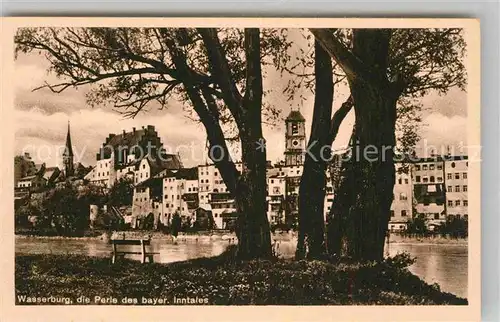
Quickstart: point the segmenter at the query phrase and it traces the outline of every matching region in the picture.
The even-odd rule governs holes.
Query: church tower
[[[69,177],[74,175],[74,164],[72,147],[70,133],[70,125],[68,120],[68,126],[65,149],[63,153],[64,173],[66,177]]]
[[[305,119],[301,113],[297,110],[292,110],[288,116],[285,121],[286,127],[285,140],[286,138],[285,155],[285,166],[291,166],[301,165],[304,163],[305,155],[306,144],[305,127]]]

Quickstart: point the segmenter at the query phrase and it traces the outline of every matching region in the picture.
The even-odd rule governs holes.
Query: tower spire
[[[65,148],[63,155],[63,160],[65,171],[65,173],[66,177],[72,176],[74,172],[73,154],[72,147],[70,131],[70,123],[68,119],[68,125]]]
[[[65,150],[64,155],[71,156],[73,156],[72,146],[70,132],[70,122],[68,119],[68,126],[66,140]]]

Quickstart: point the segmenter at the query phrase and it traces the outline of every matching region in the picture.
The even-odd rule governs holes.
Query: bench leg
[[[141,263],[145,263],[145,257],[146,255],[145,250],[145,246],[143,240],[141,240]]]
[[[116,250],[116,244],[113,244],[113,251],[112,260],[112,264],[114,264],[116,260],[117,251]]]

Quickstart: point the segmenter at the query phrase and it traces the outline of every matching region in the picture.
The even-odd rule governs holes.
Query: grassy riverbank
[[[335,264],[317,261],[264,260],[242,262],[233,260],[232,250],[217,257],[205,258],[170,264],[141,264],[135,261],[123,261],[111,266],[109,259],[69,255],[64,256],[50,255],[29,255],[16,257],[16,300],[20,305],[21,296],[45,298],[50,297],[65,297],[77,304],[77,298],[85,295],[93,305],[98,295],[104,302],[114,299],[121,305],[125,296],[132,303],[137,298],[137,304],[161,299],[169,304],[205,304],[228,305],[232,304],[299,305],[422,305],[451,304],[466,305],[467,301],[448,293],[441,292],[437,286],[428,285],[407,270],[404,258],[390,259],[380,263],[353,264],[345,263]]]

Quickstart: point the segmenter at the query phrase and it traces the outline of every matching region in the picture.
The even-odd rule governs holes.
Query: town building
[[[295,166],[304,164],[306,146],[305,119],[301,113],[297,110],[292,110],[289,114],[285,120],[285,166]]]
[[[183,219],[192,222],[196,220],[195,212],[199,205],[198,196],[198,173],[197,168],[182,168],[174,170],[166,169],[157,174],[153,177],[142,181],[135,185],[132,208],[132,217],[138,219],[145,218],[150,215],[154,217],[153,222],[154,228],[158,228],[158,225],[169,226],[175,213],[179,214]]]
[[[149,125],[140,129],[133,128],[130,132],[123,131],[121,134],[109,134],[96,156],[96,164],[85,178],[91,182],[105,187],[109,189],[117,180],[127,177],[133,178],[134,184],[138,184],[154,176],[165,169],[178,169],[182,168],[182,164],[178,155],[172,154],[168,154],[163,147],[163,144],[153,125]]]
[[[468,219],[468,158],[465,156],[457,156],[455,157],[446,157],[444,163],[446,187],[446,210],[447,218],[451,219],[455,217]]]
[[[36,174],[35,175],[27,176],[20,179],[19,180],[17,184],[17,188],[25,188],[31,190],[37,190],[46,186],[47,181],[43,176]]]
[[[394,187],[394,198],[391,207],[391,216],[389,227],[390,231],[398,231],[406,229],[406,222],[416,216],[420,216],[426,220],[428,228],[432,230],[441,225],[446,221],[456,217],[468,219],[468,200],[467,195],[468,189],[467,180],[468,160],[467,156],[436,155],[429,157],[400,163],[396,163],[396,181]],[[407,169],[403,172],[399,171],[403,168]]]
[[[207,164],[203,165],[199,165],[198,168],[199,206],[206,211],[211,211],[216,228],[222,229],[226,228],[227,222],[233,217],[232,215],[236,213],[236,208],[234,199],[231,195],[219,171],[214,164]],[[242,162],[236,162],[235,164],[237,171],[242,171]]]
[[[392,231],[402,231],[406,229],[407,221],[412,218],[413,210],[413,187],[411,175],[411,166],[406,166],[400,163],[396,163],[395,166],[396,174],[396,178],[393,192],[394,192],[393,201],[390,212],[390,220],[389,229]]]

